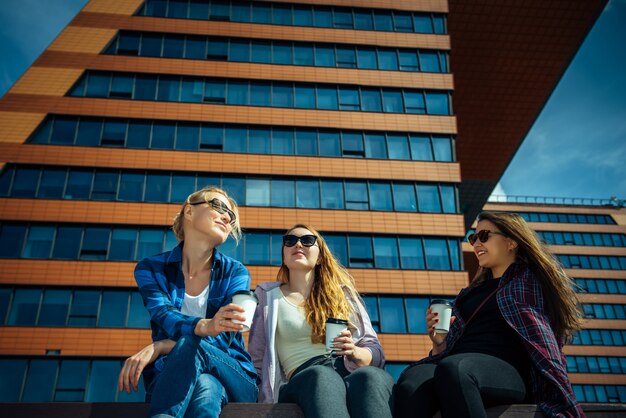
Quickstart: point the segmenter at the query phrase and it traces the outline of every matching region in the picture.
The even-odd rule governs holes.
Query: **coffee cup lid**
[[[443,299],[433,299],[430,304],[431,305],[438,304],[442,304],[450,306],[452,306],[452,303],[447,300]]]
[[[233,296],[238,295],[246,295],[251,297],[255,299],[257,302],[258,304],[258,298],[254,292],[253,291],[245,290],[239,290],[234,293]]]
[[[343,319],[332,318],[328,318],[326,321],[326,323],[348,325],[348,321]]]

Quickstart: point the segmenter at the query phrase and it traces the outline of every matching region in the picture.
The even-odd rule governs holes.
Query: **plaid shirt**
[[[544,307],[543,293],[539,282],[525,263],[517,261],[508,268],[501,279],[500,287],[496,294],[497,303],[505,320],[519,335],[532,363],[531,376],[533,394],[535,400],[546,415],[552,417],[585,417],[584,412],[576,400],[566,372],[566,361],[562,349],[565,340],[557,340]],[[458,301],[464,298],[473,287],[462,289],[453,304],[452,313],[457,318],[451,325],[446,340],[446,350],[435,356],[430,356],[412,364],[436,363],[447,356],[464,331],[465,323],[458,310]]]
[[[151,318],[152,340],[157,341],[167,339],[178,340],[181,336],[194,334],[195,326],[201,318],[189,316],[180,312],[185,294],[184,276],[182,272],[182,249],[185,242],[181,243],[171,251],[148,257],[138,263],[134,272],[141,296]],[[214,250],[208,295],[206,318],[212,318],[221,307],[230,303],[235,292],[239,290],[250,290],[250,276],[248,271],[241,263]],[[223,332],[215,337],[203,337],[210,343],[240,362],[241,366],[252,374],[256,374],[249,355],[246,351],[242,334],[238,332]],[[154,369],[158,372],[162,370],[166,356],[162,356],[154,364]],[[150,379],[151,370],[145,370],[149,373],[144,377]]]

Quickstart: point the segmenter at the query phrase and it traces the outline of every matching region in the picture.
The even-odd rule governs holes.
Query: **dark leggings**
[[[302,367],[298,368],[288,383],[281,388],[279,394],[279,402],[295,403],[300,406],[306,418],[391,418],[393,378],[385,371],[379,368],[371,366],[360,367],[349,375],[343,366],[343,359],[339,358],[337,362],[317,361]]]
[[[517,403],[524,402],[526,395],[525,382],[516,369],[508,363],[498,358],[489,355],[476,353],[461,353],[446,357],[437,364],[423,364],[411,367],[404,372],[398,381],[395,394],[395,418],[431,417],[440,409],[443,417],[487,417],[485,408],[500,404]]]

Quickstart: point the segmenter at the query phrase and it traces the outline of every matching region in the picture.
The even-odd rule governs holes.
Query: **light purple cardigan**
[[[280,286],[281,282],[271,282],[258,285],[255,291],[259,301],[254,317],[249,337],[248,349],[257,372],[261,379],[259,390],[259,403],[277,403],[280,386],[288,382],[279,363],[278,356],[275,346],[276,338],[278,296],[274,294],[267,295],[269,291]],[[353,333],[353,338],[356,346],[369,349],[372,353],[372,366],[383,368],[385,361],[382,347],[372,326],[368,315],[362,303],[350,293],[345,291],[349,304],[355,308],[350,318],[350,323],[357,328]],[[344,357],[344,363],[347,370],[351,372],[359,367],[353,362]]]

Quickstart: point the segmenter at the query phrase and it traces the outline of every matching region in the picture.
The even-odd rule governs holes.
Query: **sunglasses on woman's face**
[[[311,234],[309,235],[298,236],[289,234],[282,237],[283,245],[287,247],[294,247],[299,240],[304,247],[310,247],[315,245],[317,237]]]
[[[228,208],[226,204],[222,200],[215,198],[209,201],[190,202],[189,205],[193,206],[202,204],[206,203],[214,210],[221,214],[228,214],[230,220],[229,222],[231,225],[235,223],[236,219],[236,215],[232,210]]]
[[[468,240],[471,245],[475,245],[473,244],[479,239],[481,243],[485,243],[487,242],[489,238],[489,234],[495,234],[500,235],[506,237],[506,235],[505,234],[498,231],[482,230],[481,230],[468,236]]]

